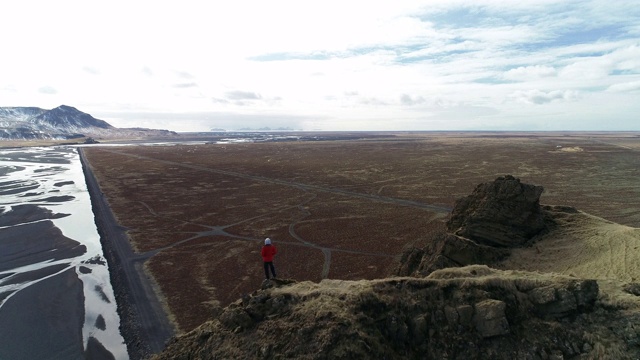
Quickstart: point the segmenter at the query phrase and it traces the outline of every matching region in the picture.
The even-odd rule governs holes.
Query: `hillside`
[[[458,201],[447,223],[448,233],[437,235],[425,249],[408,249],[395,271],[398,275],[386,279],[353,281],[325,280],[318,283],[278,280],[264,283],[262,288],[225,308],[219,316],[171,342],[165,351],[153,359],[284,358],[320,359],[332,358],[441,359],[632,359],[640,357],[640,331],[636,325],[640,319],[640,290],[637,252],[633,251],[640,242],[639,230],[612,223],[567,207],[539,205],[539,197],[543,189],[507,176],[478,186],[471,195]]]
[[[579,277],[605,280],[613,279],[625,282],[640,281],[640,229],[630,227],[614,223],[582,212],[575,212],[557,212],[554,217],[557,225],[554,231],[539,238],[534,246],[514,249],[506,260],[499,264],[499,267],[540,272],[550,272]]]

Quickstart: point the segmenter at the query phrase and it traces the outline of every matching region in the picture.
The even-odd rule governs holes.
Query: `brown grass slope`
[[[510,257],[500,264],[503,268],[545,272],[550,272],[587,278],[633,282],[640,280],[640,229],[614,223],[580,211],[574,212],[554,212],[554,219],[556,226],[554,230],[540,237],[532,247],[512,249]]]

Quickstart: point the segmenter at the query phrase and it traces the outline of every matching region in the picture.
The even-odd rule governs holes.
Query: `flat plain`
[[[568,205],[595,216],[634,228],[640,225],[640,133],[397,133],[339,141],[296,141],[253,143],[158,146],[89,147],[84,150],[103,192],[120,224],[127,228],[135,251],[148,259],[144,265],[148,275],[158,286],[167,309],[180,331],[189,331],[214,315],[224,306],[259,288],[264,276],[259,252],[264,238],[270,237],[279,250],[275,263],[279,277],[315,281],[325,278],[355,280],[388,277],[405,247],[425,245],[435,233],[443,230],[448,213],[456,199],[470,194],[476,185],[509,174],[546,189],[541,198],[543,204]]]

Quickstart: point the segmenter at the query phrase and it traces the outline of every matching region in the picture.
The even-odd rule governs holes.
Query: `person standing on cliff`
[[[270,278],[269,273],[269,269],[274,279],[276,276],[275,268],[273,264],[273,259],[277,252],[276,248],[271,242],[271,238],[266,238],[264,242],[264,246],[263,246],[261,251],[261,255],[263,259],[265,276],[267,280]]]

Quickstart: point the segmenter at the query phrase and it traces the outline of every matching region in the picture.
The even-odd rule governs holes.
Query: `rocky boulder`
[[[540,206],[539,200],[544,187],[521,183],[519,179],[510,175],[506,175],[488,183],[479,184],[469,196],[460,199],[456,202],[446,228],[452,233],[472,240],[477,243],[497,247],[517,247],[526,245],[531,239],[545,230],[546,226],[543,212]]]

